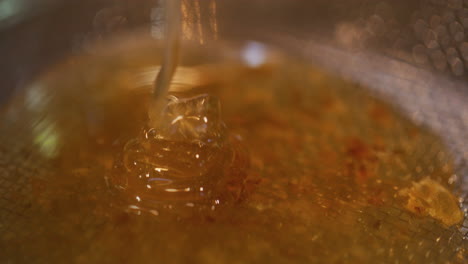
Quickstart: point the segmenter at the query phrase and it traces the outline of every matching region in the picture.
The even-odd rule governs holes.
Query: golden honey
[[[157,66],[152,43],[142,42],[137,47],[114,49],[104,53],[73,58],[44,74],[5,110],[2,123],[2,146],[12,158],[7,160],[17,171],[4,168],[1,174],[20,179],[26,191],[6,191],[7,198],[18,202],[22,214],[2,220],[1,244],[2,258],[9,261],[51,263],[242,263],[463,263],[465,245],[460,228],[463,217],[452,180],[453,170],[450,156],[441,141],[429,131],[410,122],[391,107],[369,95],[364,88],[332,76],[305,63],[276,54],[275,59],[253,66],[215,51],[187,53],[176,75],[165,107],[153,123],[150,118],[152,104],[151,87]]]

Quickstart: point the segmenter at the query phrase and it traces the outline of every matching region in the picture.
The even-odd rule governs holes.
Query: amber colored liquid
[[[152,80],[139,86],[139,75],[153,66],[150,44],[139,47],[113,53],[108,56],[92,56],[74,59],[46,74],[6,109],[2,123],[2,183],[5,187],[0,215],[1,259],[32,263],[386,263],[462,263],[465,245],[459,230],[463,217],[453,190],[451,160],[439,139],[427,131],[413,124],[356,85],[335,78],[308,65],[284,58],[251,69],[238,61],[214,61],[202,66],[184,66],[200,79],[171,94],[188,101],[161,118],[158,125],[148,124]],[[215,99],[219,103],[207,104],[200,95]]]

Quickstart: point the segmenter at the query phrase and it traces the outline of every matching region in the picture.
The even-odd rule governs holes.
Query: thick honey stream
[[[384,263],[463,263],[464,238],[459,230],[463,217],[456,194],[451,159],[440,140],[428,131],[411,123],[357,85],[337,79],[306,64],[278,56],[264,64],[251,68],[238,59],[217,58],[212,51],[184,55],[181,68],[177,70],[166,105],[157,123],[148,123],[148,114],[155,71],[153,42],[100,55],[71,59],[40,78],[5,110],[1,128],[1,153],[0,259],[23,263]],[[207,62],[203,65],[197,64],[201,57]]]

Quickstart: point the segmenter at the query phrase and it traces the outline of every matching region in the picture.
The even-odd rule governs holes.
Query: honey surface
[[[4,201],[0,213],[1,259],[22,262],[53,263],[350,263],[463,263],[464,242],[458,228],[464,218],[454,191],[451,160],[439,139],[424,129],[413,124],[356,85],[332,77],[308,65],[284,58],[252,69],[237,61],[195,65],[196,56],[176,73],[176,81],[188,82],[171,93],[174,98],[156,124],[149,121],[148,114],[151,110],[150,82],[140,81],[153,67],[151,49],[144,47],[123,53],[74,59],[45,74],[5,110],[2,123],[1,185]],[[199,80],[192,84],[194,74]]]

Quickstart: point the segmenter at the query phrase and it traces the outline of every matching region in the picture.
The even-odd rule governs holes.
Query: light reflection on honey
[[[212,30],[214,39],[217,40],[218,38],[218,33],[217,14],[217,9],[216,0],[211,0],[209,8],[210,12],[209,16],[211,29]]]
[[[182,1],[181,4],[182,24],[182,33],[184,38],[188,40],[192,40],[193,36],[192,26],[193,24],[193,19],[192,15],[189,10],[189,5],[188,7],[187,1]]]
[[[202,1],[198,0],[192,1],[186,0],[181,1],[182,27],[182,38],[189,40],[195,40],[201,44],[205,43],[207,39],[218,39],[217,9],[216,0]]]
[[[200,4],[199,0],[195,0],[193,1],[194,5],[194,10],[196,18],[196,26],[198,33],[198,39],[200,43],[200,44],[204,44],[204,36],[201,19],[202,19]]]

